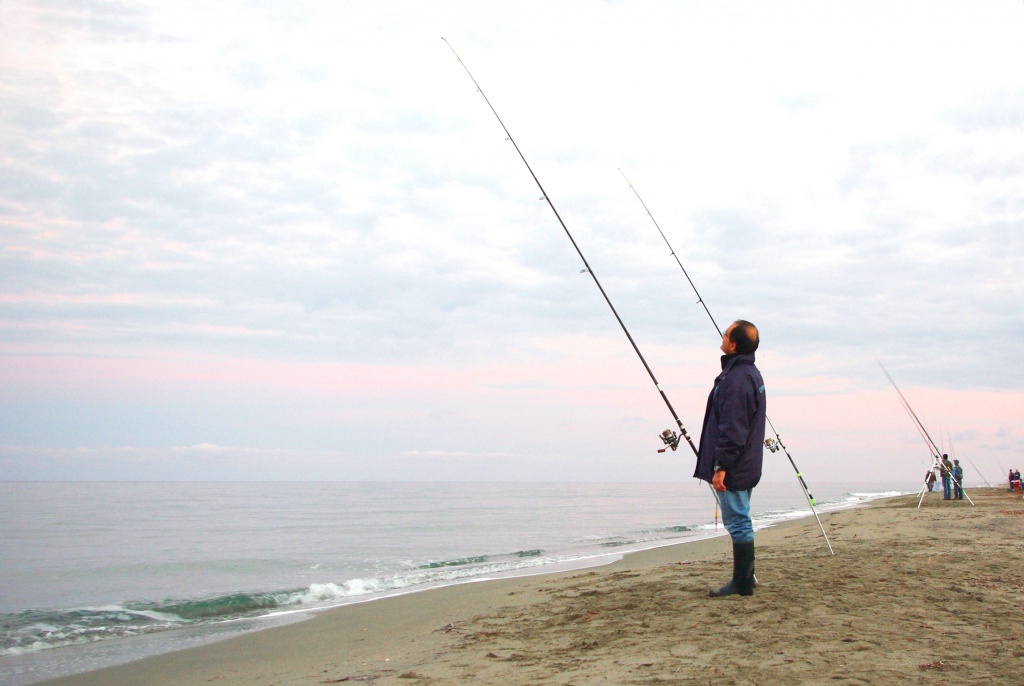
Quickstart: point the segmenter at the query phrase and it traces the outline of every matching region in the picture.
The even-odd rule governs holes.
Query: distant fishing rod
[[[766,419],[770,428],[775,435],[775,439],[769,438],[765,440],[765,445],[773,454],[781,449],[788,459],[793,469],[814,517],[818,523],[830,553],[834,555],[831,545],[814,507],[816,503],[805,482],[803,476],[771,421],[766,414]],[[698,303],[702,306],[720,337],[724,335],[682,263],[644,201],[620,167],[620,172],[642,205],[669,249],[672,256],[676,261],[690,285],[698,299]]]
[[[901,403],[907,415],[911,420],[921,437],[925,442],[933,461],[933,467],[937,461],[941,466],[941,452],[934,447],[929,436],[921,424],[918,423],[917,419],[909,405],[901,396]]]
[[[953,481],[963,490],[962,483],[956,479],[950,470],[941,459],[941,452],[899,388],[882,364],[878,361],[879,366],[896,391],[905,409],[917,427],[919,431],[933,451],[933,461],[940,466],[941,470],[946,472]],[[974,506],[973,502],[968,495],[964,492],[966,499]],[[918,506],[920,508],[921,500]]]
[[[657,380],[653,372],[585,257],[545,190],[509,131],[478,83],[454,49],[446,39],[442,37],[470,78],[505,132],[507,139],[513,146],[542,194],[542,199],[546,201],[583,263],[585,272],[589,273],[643,365],[676,423],[680,433],[668,429],[659,436],[666,447],[658,452],[664,452],[668,447],[675,452],[681,439],[685,439],[696,456],[698,450],[664,391]]]
[[[945,472],[949,479],[956,481],[952,472],[946,465],[942,458],[942,452],[935,444],[923,424],[919,419],[894,381],[879,361],[877,362],[897,392],[905,411],[929,449],[932,456],[932,469],[939,468],[940,472]],[[919,497],[918,509],[920,509],[926,491],[923,487]],[[973,504],[968,495],[967,499]]]
[[[967,456],[963,456],[971,465],[983,480],[987,486],[991,488],[991,484],[980,470],[972,460]],[[952,440],[951,435],[947,428],[947,439],[950,445],[950,451],[954,458],[956,457]]]
[[[930,448],[934,459],[938,460],[941,464],[942,453],[913,409],[891,376],[879,361],[879,366],[896,391],[906,412],[911,419],[920,434]]]

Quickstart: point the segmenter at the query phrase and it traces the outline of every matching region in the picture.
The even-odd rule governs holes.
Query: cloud
[[[55,43],[63,42],[59,39],[77,34],[90,41],[136,41],[155,37],[146,29],[149,13],[142,7],[121,2],[100,0],[96,2],[83,3],[72,0],[47,0],[34,4],[31,10],[32,23],[44,33],[52,34]]]
[[[439,36],[447,35],[502,117],[614,306],[663,383],[684,389],[697,415],[714,370],[717,335],[656,230],[618,171],[624,169],[661,226],[720,326],[740,316],[759,323],[765,343],[763,358],[785,394],[824,402],[885,385],[873,359],[930,392],[1016,391],[1022,386],[1020,222],[1024,216],[1020,11],[995,2],[959,7],[889,3],[695,4],[456,4],[213,3],[197,14],[188,4],[49,3],[0,7],[8,38],[0,47],[0,345],[4,374],[18,382],[4,402],[29,427],[6,438],[16,445],[226,445],[324,450],[337,441],[401,471],[412,454],[493,454],[491,434],[514,417],[509,456],[593,452],[592,423],[603,421],[608,455],[661,425],[665,411],[597,287],[493,114]],[[185,366],[203,390],[198,402],[173,385],[147,398],[140,390],[159,364],[174,374]],[[106,360],[120,387],[114,400],[75,381],[92,360]],[[417,379],[408,395],[387,383],[380,393],[343,371],[362,367]],[[344,407],[333,411],[338,395],[280,381],[289,372],[338,384]],[[380,438],[393,416],[385,392],[413,426]],[[82,392],[71,401],[51,393],[55,372]],[[260,365],[275,379],[253,393]],[[124,407],[137,426],[118,420]],[[540,458],[526,472],[544,474]]]

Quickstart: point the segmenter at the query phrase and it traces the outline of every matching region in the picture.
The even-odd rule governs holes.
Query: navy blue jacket
[[[752,489],[761,479],[765,432],[766,398],[762,376],[756,367],[754,354],[722,355],[722,372],[715,380],[714,387],[709,396],[700,441],[699,452],[694,477],[710,483],[717,468],[726,471],[725,487],[729,490],[738,491]]]

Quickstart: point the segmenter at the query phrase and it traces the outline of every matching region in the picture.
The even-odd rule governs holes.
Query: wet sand
[[[786,523],[757,533],[757,589],[753,597],[708,599],[707,590],[726,581],[731,572],[731,546],[725,537],[632,554],[613,565],[585,571],[465,584],[335,609],[303,622],[47,683],[74,686],[218,684],[226,686],[359,683],[403,685],[430,684],[1008,684],[1024,684],[1024,499],[997,488],[968,490],[973,501],[942,501],[939,493],[928,494],[920,510],[913,495],[820,516],[836,554],[831,557],[814,518]]]

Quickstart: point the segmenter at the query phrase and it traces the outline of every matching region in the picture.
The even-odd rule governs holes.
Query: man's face
[[[735,322],[729,326],[723,335],[721,347],[722,352],[727,355],[736,353],[737,344],[730,339],[731,333],[736,326]]]

